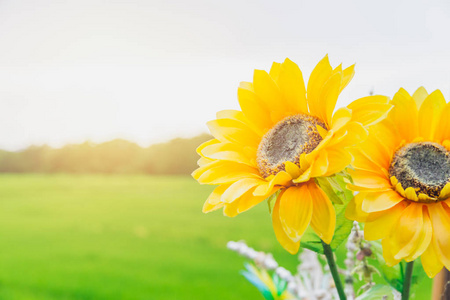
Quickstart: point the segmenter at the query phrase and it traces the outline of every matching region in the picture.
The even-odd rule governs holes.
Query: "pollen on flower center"
[[[395,176],[404,189],[411,187],[415,189],[417,194],[422,193],[436,199],[444,187],[450,180],[450,154],[444,147],[439,144],[431,142],[421,142],[419,143],[411,143],[402,147],[395,153],[389,169],[390,176]]]
[[[300,166],[299,160],[302,153],[309,153],[315,149],[322,140],[322,138],[317,129],[317,125],[326,128],[325,124],[317,118],[306,114],[299,114],[287,117],[279,122],[270,130],[265,134],[258,148],[257,159],[258,169],[264,177],[276,174],[285,169],[285,162],[290,161]]]

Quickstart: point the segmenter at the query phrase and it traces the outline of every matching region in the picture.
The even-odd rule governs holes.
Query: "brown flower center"
[[[450,153],[442,145],[432,142],[421,142],[419,143],[411,143],[404,146],[397,150],[391,162],[389,170],[390,176],[395,176],[404,189],[412,187],[416,190],[416,194],[422,193],[436,199],[444,187],[446,183],[450,182]]]
[[[258,169],[264,177],[276,174],[285,169],[285,162],[289,161],[300,167],[300,155],[303,153],[309,153],[315,149],[323,139],[317,129],[316,125],[326,128],[325,124],[317,118],[306,114],[299,114],[287,117],[279,122],[270,130],[265,134],[258,148],[257,159]]]

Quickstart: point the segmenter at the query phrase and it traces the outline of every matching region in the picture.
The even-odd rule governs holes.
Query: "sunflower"
[[[368,139],[358,147],[354,154],[354,170],[349,172],[354,182],[347,187],[358,193],[348,205],[346,213],[348,218],[365,223],[365,238],[369,240],[382,240],[383,255],[388,265],[393,266],[403,259],[409,263],[420,256],[423,267],[429,277],[433,277],[444,267],[450,269],[450,118],[450,104],[446,102],[441,92],[437,90],[430,94],[422,87],[411,96],[403,89],[398,90],[392,101],[393,108],[386,119],[370,128]]]
[[[200,167],[191,174],[201,184],[218,185],[205,202],[203,211],[208,212],[222,208],[225,215],[232,217],[251,208],[271,196],[276,196],[272,214],[272,222],[277,239],[285,249],[292,253],[298,252],[301,236],[310,225],[322,240],[329,244],[333,236],[336,220],[334,207],[327,195],[316,183],[315,178],[330,176],[341,171],[351,163],[353,157],[346,149],[358,143],[368,135],[364,126],[375,122],[386,114],[390,107],[388,98],[383,96],[372,96],[357,100],[347,107],[339,109],[333,114],[338,96],[354,75],[354,65],[343,70],[341,65],[333,69],[326,55],[313,70],[306,89],[301,71],[297,65],[288,59],[281,63],[273,63],[269,73],[261,70],[254,70],[253,83],[243,81],[238,88],[238,99],[242,111],[228,110],[217,112],[217,119],[209,122],[208,126],[214,138],[200,146],[197,151],[201,157],[198,163]]]

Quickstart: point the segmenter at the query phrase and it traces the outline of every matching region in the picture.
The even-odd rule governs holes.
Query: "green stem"
[[[412,261],[407,263],[406,268],[403,285],[402,298],[400,299],[404,300],[408,300],[410,291],[411,281],[413,271],[414,261]]]
[[[333,253],[331,248],[330,245],[329,245],[322,241],[324,252],[326,258],[330,269],[330,271],[334,280],[336,288],[338,292],[340,300],[346,300],[346,296],[344,290],[338,271],[336,263],[334,259]]]

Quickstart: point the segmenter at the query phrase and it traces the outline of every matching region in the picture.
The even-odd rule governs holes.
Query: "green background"
[[[157,177],[124,175],[0,175],[0,299],[211,299],[262,299],[255,288],[237,273],[243,268],[244,258],[225,248],[229,240],[244,240],[255,249],[273,253],[276,260],[285,267],[294,272],[298,258],[287,253],[276,242],[267,208],[264,203],[233,219],[222,216],[221,211],[203,215],[200,210],[212,187],[199,185],[188,176]],[[417,299],[429,299],[432,281],[424,277],[419,288],[413,287]],[[345,253],[341,250],[337,253],[341,261]],[[378,276],[376,281],[383,282]]]

